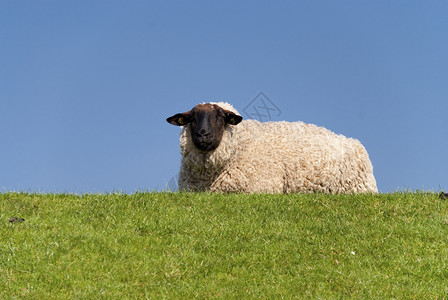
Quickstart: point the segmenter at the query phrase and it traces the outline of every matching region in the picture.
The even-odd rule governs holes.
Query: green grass
[[[226,195],[199,193],[152,193],[92,195],[38,194],[0,193],[0,298],[46,298],[50,299],[81,298],[221,298],[371,298],[448,298],[448,201],[439,199],[435,193],[402,193],[371,195]],[[23,223],[9,223],[11,217],[25,218]]]

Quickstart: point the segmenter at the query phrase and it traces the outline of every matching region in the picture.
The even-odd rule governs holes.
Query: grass
[[[153,193],[86,195],[5,193],[0,195],[0,298],[43,298],[54,299],[77,298],[236,298],[448,298],[448,201],[439,199],[434,193],[402,193],[371,195],[225,195],[201,193]],[[9,223],[11,217],[25,218],[24,222]]]

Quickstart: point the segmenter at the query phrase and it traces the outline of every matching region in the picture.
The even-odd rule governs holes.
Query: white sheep
[[[259,122],[255,120],[244,120],[229,103],[215,103],[199,104],[189,111],[166,118],[172,125],[183,126],[180,139],[182,159],[179,181],[179,190],[222,192],[267,193],[309,193],[313,192],[336,193],[378,193],[372,165],[367,152],[359,141],[336,134],[322,127],[301,122]]]

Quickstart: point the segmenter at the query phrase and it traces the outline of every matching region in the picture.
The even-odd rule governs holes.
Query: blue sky
[[[177,173],[180,165],[178,141],[179,128],[166,123],[166,117],[189,109],[202,101],[229,101],[241,112],[262,91],[279,110],[270,120],[304,121],[326,127],[335,132],[359,139],[369,151],[380,192],[421,189],[437,191],[448,189],[448,163],[448,1],[134,1],[49,1],[14,1],[0,0],[0,191],[57,192],[79,193],[124,191],[129,193],[164,188]]]

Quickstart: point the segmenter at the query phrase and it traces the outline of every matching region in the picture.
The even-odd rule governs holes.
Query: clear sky
[[[204,1],[20,0],[14,1],[0,0],[0,191],[55,192],[81,193],[122,191],[127,193],[164,188],[177,173],[180,165],[178,140],[180,129],[164,121],[168,116],[188,110],[202,101],[229,101],[247,118],[264,100],[256,97],[261,91],[272,102],[270,120],[302,121],[326,127],[335,132],[359,139],[369,152],[380,192],[423,189],[433,191],[448,190],[448,1],[359,1]]]

